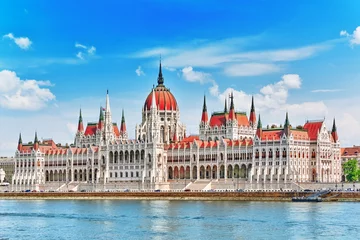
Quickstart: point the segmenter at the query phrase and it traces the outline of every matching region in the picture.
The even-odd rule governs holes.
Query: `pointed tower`
[[[224,111],[224,113],[228,113],[227,104],[227,100],[225,97]]]
[[[20,152],[22,148],[22,137],[20,132],[19,137],[17,150],[18,149]]]
[[[107,89],[106,98],[105,115],[104,123],[105,125],[105,130],[104,135],[106,142],[113,141],[115,138],[114,133],[114,129],[111,115],[110,104],[109,96],[109,92]]]
[[[38,142],[37,132],[35,132],[34,146],[34,150],[38,150],[39,146],[39,140]]]
[[[336,126],[335,119],[334,117],[333,124],[331,134],[335,143],[338,141],[337,127]]]
[[[260,115],[259,113],[258,121],[257,125],[256,136],[258,136],[259,139],[261,139],[262,133],[262,125]]]
[[[127,139],[126,123],[125,122],[124,110],[122,110],[122,116],[120,130],[120,135],[122,138],[123,139]]]
[[[203,123],[207,123],[208,121],[208,116],[206,102],[206,98],[204,94],[204,98],[203,107],[201,121]]]
[[[252,96],[251,108],[250,113],[249,120],[250,126],[255,127],[256,121],[256,116],[254,102],[254,97]]]
[[[149,120],[148,118],[149,124],[148,139],[153,142],[156,142],[158,137],[160,137],[159,129],[158,112],[158,107],[156,101],[155,94],[155,90],[153,87],[152,96],[152,100],[150,109]]]
[[[157,106],[156,101],[154,88],[153,87],[152,94],[152,100],[150,110],[157,110]]]
[[[157,82],[158,82],[158,86],[164,86],[164,79],[162,73],[162,69],[161,60],[160,58],[159,72]]]
[[[233,93],[231,93],[230,100],[231,98],[230,107],[229,116],[229,120],[235,120],[236,116],[235,117],[235,112],[233,98]]]
[[[82,112],[80,108],[79,120],[78,123],[78,127],[77,131],[80,133],[84,132],[84,126],[83,125]]]
[[[100,107],[100,112],[99,116],[98,129],[101,129],[99,130],[103,129],[104,125],[104,120],[103,109],[104,108]]]
[[[284,125],[284,132],[287,137],[290,135],[290,124],[288,116],[288,112],[286,112],[286,117]]]

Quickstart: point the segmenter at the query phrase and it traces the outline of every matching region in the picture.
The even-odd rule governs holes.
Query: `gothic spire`
[[[207,112],[206,99],[205,94],[204,96],[203,109],[202,113],[201,122],[207,123],[208,121],[208,116]]]
[[[124,109],[122,109],[122,116],[120,129],[120,133],[123,134],[126,132],[126,126],[125,122]]]
[[[335,143],[336,142],[338,141],[337,126],[336,128],[335,117],[333,121],[333,125],[332,129],[331,134]]]
[[[153,87],[152,92],[152,100],[150,109],[157,109],[156,99],[155,96],[155,91]]]
[[[82,113],[81,109],[80,107],[80,111],[78,125],[78,132],[83,132],[84,130],[83,124]]]
[[[37,132],[35,131],[34,147],[34,150],[38,150],[39,146],[39,140],[38,142]]]
[[[254,98],[252,95],[251,109],[250,111],[249,122],[251,126],[255,126],[256,122],[256,116],[254,102]]]
[[[104,108],[100,107],[100,112],[99,116],[98,129],[102,129],[104,124],[104,120],[103,109]]]
[[[262,124],[260,116],[260,113],[259,115],[257,127],[259,129],[260,128],[261,129],[262,128]]]
[[[109,96],[109,92],[107,89],[106,98],[106,103],[105,110],[106,112],[110,112],[110,105]]]
[[[262,136],[262,125],[261,121],[260,114],[259,114],[257,127],[256,134],[257,135],[260,140]]]
[[[290,125],[288,116],[288,112],[286,112],[286,117],[284,125],[284,128],[291,126]]]
[[[255,112],[254,101],[254,97],[252,96],[251,110],[250,112]]]
[[[164,78],[163,77],[162,72],[161,57],[160,59],[159,71],[158,78],[158,86],[163,86],[164,82]]]
[[[19,135],[18,145],[17,149],[20,151],[21,151],[22,145],[22,141],[21,132]]]
[[[35,135],[34,144],[37,143],[38,143],[37,131],[35,131]]]
[[[284,132],[286,136],[289,136],[290,134],[290,124],[288,116],[288,112],[286,112],[286,117],[284,125]]]
[[[336,132],[337,130],[337,129],[335,121],[335,117],[333,120],[332,132]]]
[[[227,113],[228,112],[227,105],[227,99],[225,97],[225,104],[224,109],[224,113]]]
[[[231,120],[235,120],[235,113],[234,106],[233,97],[233,93],[231,93],[230,97],[231,101],[230,99],[230,104],[229,119]]]

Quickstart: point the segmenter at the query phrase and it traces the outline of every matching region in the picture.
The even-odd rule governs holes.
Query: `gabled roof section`
[[[304,129],[307,130],[310,140],[317,140],[318,134],[322,126],[324,121],[322,120],[318,121],[307,121],[304,126]]]
[[[97,123],[88,123],[84,134],[86,136],[91,135],[95,135],[96,133],[97,127]]]

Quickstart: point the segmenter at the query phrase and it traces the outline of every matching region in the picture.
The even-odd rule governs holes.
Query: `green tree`
[[[358,168],[358,162],[356,159],[352,159],[343,164],[343,171],[345,175],[347,181],[351,182],[353,181],[357,181],[359,177],[360,171]]]

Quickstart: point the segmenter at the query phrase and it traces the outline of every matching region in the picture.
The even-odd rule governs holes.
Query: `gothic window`
[[[260,150],[256,149],[255,156],[256,159],[260,158],[259,157],[259,151]]]
[[[269,149],[269,158],[273,159],[271,158],[273,158],[273,154],[272,149]]]

